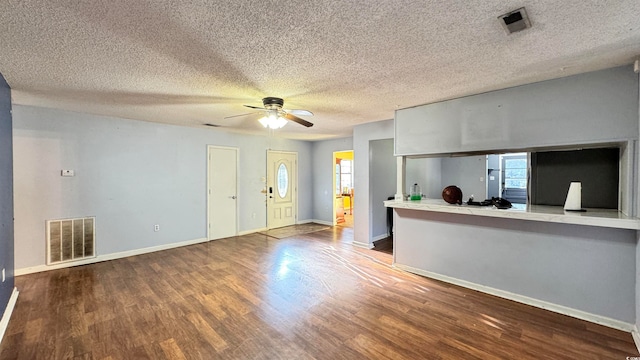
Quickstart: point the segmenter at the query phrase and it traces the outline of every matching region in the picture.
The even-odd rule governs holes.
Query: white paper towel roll
[[[578,210],[582,210],[581,203],[581,182],[571,182],[570,185],[564,206],[564,210],[571,210],[575,211]]]

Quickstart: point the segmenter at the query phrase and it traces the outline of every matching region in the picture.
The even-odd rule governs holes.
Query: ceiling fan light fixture
[[[284,118],[281,117],[277,115],[270,114],[270,115],[264,117],[260,119],[259,120],[263,127],[273,129],[279,129],[283,127],[287,124],[288,121]]]
[[[284,102],[281,98],[269,97],[263,98],[263,107],[261,107],[250,105],[243,105],[246,107],[253,109],[262,110],[266,111],[266,116],[258,120],[263,127],[273,129],[279,129],[285,126],[290,121],[306,127],[312,127],[314,124],[295,115],[313,116],[313,113],[307,110],[296,109],[294,110],[284,110],[282,107]],[[249,115],[251,114],[241,114],[243,115],[238,115],[227,117],[226,118]]]

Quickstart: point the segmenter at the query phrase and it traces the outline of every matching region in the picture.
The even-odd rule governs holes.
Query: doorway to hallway
[[[354,200],[354,166],[354,159],[353,150],[346,150],[344,151],[338,151],[333,153],[333,157],[334,171],[333,175],[334,193],[335,197],[333,213],[335,214],[333,224],[339,226],[353,228]]]

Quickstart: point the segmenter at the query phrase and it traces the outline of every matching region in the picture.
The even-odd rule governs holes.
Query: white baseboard
[[[8,326],[9,322],[11,316],[17,300],[19,292],[18,292],[17,288],[14,287],[12,294],[9,300],[6,308],[0,321],[0,343],[1,343],[4,335]]]
[[[297,224],[315,223],[328,226],[333,226],[333,223],[328,221],[313,219],[309,219],[305,220],[302,220],[297,222]]]
[[[367,249],[371,249],[373,248],[373,244],[371,243],[364,243],[356,241],[353,241],[352,244],[354,246]]]
[[[99,255],[93,258],[72,262],[50,265],[41,265],[14,270],[14,275],[17,276],[40,272],[89,264],[118,259],[133,256],[165,250],[185,246],[196,244],[209,241],[206,237],[197,239],[162,245],[132,250],[121,252],[102,255]]]
[[[637,326],[634,325],[634,327],[632,331],[631,330],[631,334],[637,349],[640,354],[640,334]]]
[[[300,220],[296,222],[296,225],[300,225],[304,224],[313,223],[321,224],[322,225],[333,226],[333,224],[329,222],[320,220],[312,219],[308,219],[304,220]],[[239,236],[247,235],[260,232],[264,232],[270,230],[266,227],[262,228],[261,228],[244,231],[238,233],[238,237]]]
[[[259,232],[263,232],[268,230],[265,226],[264,228],[260,228],[249,230],[243,231],[238,233],[238,237],[239,236],[247,235]]]
[[[576,318],[627,332],[631,332],[636,328],[634,324],[629,323],[599,315],[594,314],[541,300],[521,295],[498,289],[474,283],[427,271],[409,266],[395,263],[394,266],[400,269],[416,274],[442,281],[496,296],[536,307]]]

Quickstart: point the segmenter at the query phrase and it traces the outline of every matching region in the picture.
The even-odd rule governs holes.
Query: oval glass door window
[[[277,185],[278,193],[281,198],[285,198],[287,194],[288,190],[288,170],[284,163],[281,163],[278,168],[277,175]]]

